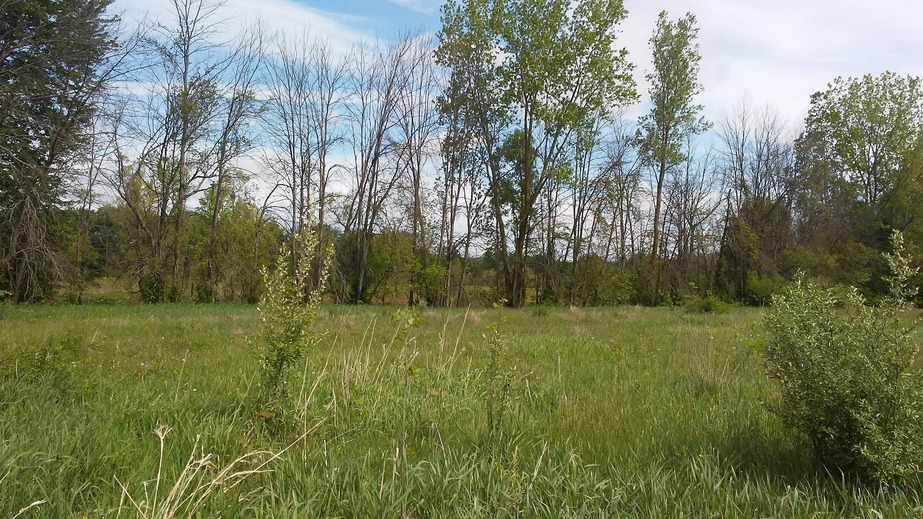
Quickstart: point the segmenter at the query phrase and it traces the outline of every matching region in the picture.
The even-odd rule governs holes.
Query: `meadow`
[[[316,325],[327,334],[289,374],[284,403],[266,410],[258,402],[258,370],[251,343],[261,322],[256,307],[227,305],[8,306],[0,316],[0,517],[47,517],[589,517],[920,517],[923,499],[912,490],[867,489],[818,468],[804,443],[760,403],[774,390],[759,357],[761,310],[736,308],[721,314],[691,313],[680,308],[403,309],[392,307],[323,307]]]

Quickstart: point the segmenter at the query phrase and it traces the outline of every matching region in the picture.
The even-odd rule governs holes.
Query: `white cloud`
[[[693,0],[667,0],[654,4],[641,0],[624,0],[630,15],[623,25],[623,43],[631,53],[630,59],[637,64],[636,75],[642,96],[646,95],[647,85],[643,83],[643,75],[651,69],[648,43],[660,9],[666,9],[674,20],[689,10],[696,15],[700,29],[699,40],[702,58],[700,79],[705,90],[698,100],[706,106],[706,116],[713,121],[720,121],[745,95],[756,105],[769,104],[777,109],[792,127],[800,125],[809,107],[811,94],[824,88],[838,76],[857,76],[880,73],[889,70],[902,74],[923,75],[923,64],[917,54],[923,46],[923,4],[904,0],[882,0],[873,3],[862,0]]]
[[[288,37],[293,37],[307,32],[311,37],[329,42],[331,49],[344,53],[356,43],[375,41],[374,35],[356,27],[366,25],[369,21],[359,15],[346,13],[334,13],[306,6],[291,0],[227,0],[215,15],[215,20],[221,22],[220,33],[224,38],[230,39],[248,26],[258,21],[263,24],[270,34],[279,33]],[[112,9],[116,12],[123,12],[123,18],[130,22],[141,21],[144,17],[169,25],[173,17],[172,2],[165,0],[116,0]]]

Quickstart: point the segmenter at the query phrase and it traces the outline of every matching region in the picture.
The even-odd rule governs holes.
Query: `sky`
[[[666,9],[674,19],[689,11],[696,15],[700,28],[699,41],[702,58],[700,80],[704,89],[697,101],[705,106],[705,117],[718,124],[745,99],[752,107],[768,107],[777,111],[793,132],[797,132],[807,112],[811,94],[822,89],[835,78],[881,73],[888,70],[923,77],[923,0],[685,0],[623,0],[629,16],[621,25],[620,45],[628,48],[642,99],[648,90],[643,76],[651,70],[648,42],[659,12]],[[229,30],[260,17],[270,29],[291,33],[306,29],[329,42],[335,48],[345,49],[355,42],[384,39],[406,30],[438,32],[440,0],[227,0],[225,11]],[[114,6],[130,19],[146,15],[155,19],[167,13],[169,0],[116,0]],[[636,117],[644,111],[643,103],[628,109],[628,115]]]

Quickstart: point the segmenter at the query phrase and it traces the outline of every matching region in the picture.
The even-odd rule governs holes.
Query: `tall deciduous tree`
[[[901,168],[923,130],[923,92],[919,78],[887,72],[878,76],[865,75],[861,78],[837,78],[827,89],[812,96],[812,105],[805,123],[805,133],[822,136],[829,164],[838,174],[855,186],[858,201],[869,206],[874,206],[883,200],[898,182]]]
[[[396,145],[401,142],[398,129],[403,117],[401,102],[412,82],[412,75],[417,71],[407,63],[419,41],[408,36],[383,49],[357,48],[351,57],[353,61],[347,88],[352,100],[347,105],[349,132],[347,139],[352,149],[353,161],[350,181],[355,191],[345,206],[344,231],[354,243],[354,248],[344,252],[348,258],[340,262],[347,265],[346,269],[351,271],[349,300],[353,303],[367,302],[370,288],[370,252],[375,231],[379,228],[381,218],[401,173],[394,155]]]
[[[126,108],[115,120],[113,131],[118,133],[117,165],[109,176],[112,188],[133,214],[136,249],[135,276],[144,299],[153,302],[186,299],[194,296],[192,230],[188,225],[190,202],[220,177],[223,185],[230,163],[249,147],[246,129],[257,108],[253,85],[255,69],[261,53],[258,34],[251,33],[235,45],[218,39],[222,2],[215,0],[172,0],[172,20],[151,26],[148,52],[137,57],[147,65],[133,80],[133,88],[125,92]]]
[[[669,20],[667,11],[661,11],[654,33],[650,41],[653,57],[654,70],[645,76],[650,83],[651,111],[641,119],[639,135],[642,141],[642,151],[652,172],[652,187],[654,194],[653,228],[650,259],[652,268],[653,300],[659,298],[660,280],[659,257],[661,253],[662,212],[663,194],[668,172],[688,158],[683,152],[683,145],[688,136],[704,132],[710,125],[699,115],[703,107],[694,103],[694,97],[703,89],[698,81],[700,55],[696,39],[698,32],[695,16],[690,13],[675,21]]]
[[[300,260],[300,253],[295,244],[299,232],[310,222],[317,222],[318,249],[313,254],[319,259],[325,240],[324,230],[328,197],[327,189],[331,176],[330,150],[341,140],[339,119],[348,75],[345,59],[334,55],[326,43],[309,40],[307,33],[294,39],[280,38],[276,53],[268,63],[266,89],[269,95],[268,109],[264,113],[264,130],[270,150],[265,162],[272,173],[277,187],[281,189],[287,215],[280,216],[290,224],[291,257],[293,272]]]
[[[604,107],[611,107],[635,97],[625,50],[615,48],[617,25],[626,15],[621,0],[586,0],[575,2],[560,0],[469,0],[462,2],[451,0],[445,5],[438,57],[441,64],[449,68],[453,76],[446,94],[454,99],[446,105],[472,112],[472,129],[478,133],[486,168],[503,265],[506,297],[512,305],[519,306],[526,302],[526,255],[541,196],[551,180],[560,174],[575,140],[594,126],[594,117]],[[504,177],[499,156],[500,143],[505,143],[506,159],[515,162]],[[506,248],[507,233],[512,236],[513,248],[511,261]],[[503,222],[505,212],[509,212],[509,234]],[[512,193],[503,193],[502,183],[512,188]]]

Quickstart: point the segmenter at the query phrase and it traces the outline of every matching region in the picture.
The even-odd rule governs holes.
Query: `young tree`
[[[652,186],[654,193],[653,227],[650,262],[652,270],[652,302],[656,302],[659,297],[661,276],[659,262],[661,251],[662,214],[663,194],[668,172],[689,158],[683,153],[683,145],[688,136],[704,132],[710,125],[699,115],[703,107],[694,103],[694,97],[703,89],[698,82],[700,56],[696,39],[698,32],[695,16],[690,13],[675,21],[669,20],[667,11],[661,11],[654,33],[650,40],[655,70],[645,76],[651,84],[649,91],[652,105],[650,112],[641,119],[639,134],[645,159],[652,172]]]

